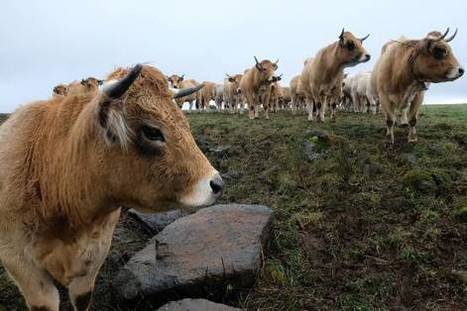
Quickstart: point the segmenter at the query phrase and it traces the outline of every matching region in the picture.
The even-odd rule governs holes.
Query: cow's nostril
[[[366,55],[366,59],[369,60],[371,59],[371,55],[367,54]]]
[[[464,73],[464,68],[459,68],[459,70],[458,71],[460,76],[462,76]]]
[[[214,194],[221,194],[224,188],[224,182],[220,176],[218,175],[216,175],[210,182],[210,186]]]

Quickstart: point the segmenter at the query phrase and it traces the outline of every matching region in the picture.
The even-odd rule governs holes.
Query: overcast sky
[[[432,30],[443,30],[447,27],[459,28],[459,33],[452,46],[461,64],[467,67],[467,0],[434,1],[394,0],[380,1],[368,0],[338,1],[332,0],[320,1],[298,0],[294,1],[258,0],[137,1],[95,0],[64,1],[40,0],[1,0],[0,21],[0,112],[9,112],[27,101],[49,98],[54,85],[92,76],[103,77],[117,66],[125,66],[141,62],[151,62],[166,74],[179,73],[200,81],[222,82],[225,73],[236,74],[253,65],[253,54],[259,58],[280,59],[278,73],[284,73],[285,83],[302,70],[304,59],[313,55],[322,47],[336,40],[343,27],[360,37],[371,34],[365,45],[373,57],[371,62],[351,69],[350,73],[371,70],[383,44],[402,35],[418,39]],[[427,102],[467,101],[467,77],[457,81],[433,86],[429,91]]]

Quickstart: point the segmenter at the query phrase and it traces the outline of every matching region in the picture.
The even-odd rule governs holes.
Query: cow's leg
[[[255,117],[255,103],[252,95],[248,94],[247,96],[246,94],[246,99],[248,107],[249,113],[249,119],[253,120]]]
[[[409,108],[408,115],[409,131],[408,138],[408,142],[410,143],[414,143],[418,141],[416,130],[416,126],[418,119],[418,112],[423,102],[424,98],[424,94],[421,92],[414,97],[414,99]]]
[[[325,112],[327,104],[328,99],[329,98],[325,97],[321,100],[321,106],[319,110],[319,122],[325,122]]]
[[[381,98],[381,106],[383,110],[385,116],[386,128],[386,135],[389,139],[390,144],[393,145],[394,143],[394,126],[396,122],[395,109],[394,105],[390,102],[388,98],[382,97]]]
[[[20,259],[15,261],[4,261],[3,264],[10,277],[14,280],[26,301],[28,306],[31,311],[58,311],[60,302],[59,293],[53,282],[53,280],[47,272],[39,268],[33,264]]]
[[[408,117],[409,105],[405,106],[407,107],[402,107],[401,110],[400,122],[400,126],[405,127],[407,127],[409,124]]]
[[[335,121],[336,117],[336,111],[337,101],[333,100],[330,104],[331,116],[331,120],[334,121]]]
[[[307,95],[306,100],[306,108],[308,111],[308,121],[314,121],[314,108],[313,101],[310,96],[309,98]]]

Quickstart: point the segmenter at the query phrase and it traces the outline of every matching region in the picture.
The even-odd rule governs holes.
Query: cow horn
[[[258,70],[263,71],[263,67],[262,66],[258,60],[256,56],[254,56],[254,58],[256,63],[255,65]]]
[[[229,79],[233,78],[233,77],[226,73],[226,75]]]
[[[279,60],[278,58],[274,64],[278,64]]]
[[[339,35],[339,39],[342,40],[343,39],[344,31],[345,33],[345,28],[343,28],[341,34]]]
[[[197,86],[192,88],[188,88],[182,89],[172,96],[173,99],[175,99],[188,96],[200,90],[206,85],[203,84],[201,84]]]
[[[104,81],[105,80],[97,80],[98,85],[103,85]]]
[[[457,27],[453,35],[444,41],[446,41],[447,42],[451,42],[456,36],[458,31]]]
[[[450,28],[448,27],[446,31],[443,35],[439,37],[434,40],[435,41],[437,42],[442,40],[446,37],[449,32]]]
[[[184,73],[181,77],[180,75],[180,79],[183,80],[185,75]]]
[[[358,39],[362,42],[366,40],[370,35],[369,33],[368,35],[360,39]]]
[[[116,99],[116,98],[120,98],[129,88],[133,83],[139,76],[141,72],[143,67],[141,64],[137,64],[137,65],[133,67],[127,75],[122,79],[114,84],[113,84],[108,88],[104,91],[108,97]]]

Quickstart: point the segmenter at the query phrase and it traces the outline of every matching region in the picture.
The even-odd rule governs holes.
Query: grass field
[[[336,123],[307,123],[305,115],[295,116],[288,113],[272,114],[272,120],[249,121],[246,115],[233,115],[226,113],[193,113],[188,116],[198,143],[225,178],[227,189],[220,202],[256,203],[268,205],[274,209],[276,217],[272,238],[265,252],[264,268],[252,289],[226,287],[222,296],[214,297],[219,301],[253,310],[376,310],[410,309],[415,310],[467,310],[467,285],[456,271],[467,271],[467,105],[448,106],[425,106],[418,128],[419,142],[415,145],[406,144],[407,129],[396,129],[396,143],[393,150],[386,149],[384,141],[384,124],[382,116],[341,113]],[[142,247],[149,236],[130,220],[124,218],[118,229],[131,236],[133,243],[115,240],[111,254],[99,278],[93,310],[156,310],[145,300],[129,306],[118,305],[110,290],[111,277],[132,253]],[[19,294],[0,270],[0,304],[10,310],[25,310]],[[313,160],[304,152],[311,147]]]

